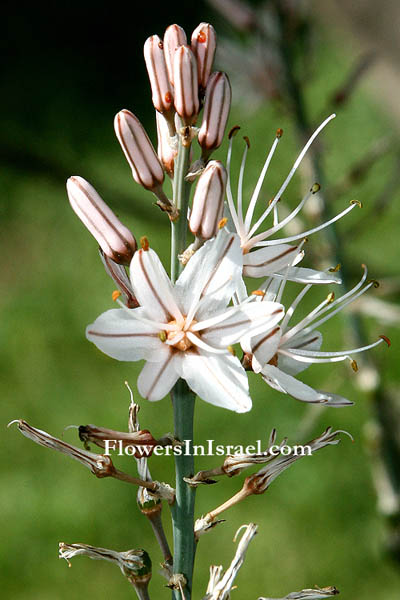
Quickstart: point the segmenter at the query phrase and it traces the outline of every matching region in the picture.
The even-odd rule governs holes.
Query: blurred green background
[[[57,558],[58,541],[79,542],[121,550],[143,546],[153,558],[154,576],[149,590],[153,598],[169,596],[157,567],[162,558],[147,523],[136,508],[136,489],[116,480],[97,480],[86,469],[64,457],[33,444],[13,428],[5,430],[6,423],[17,417],[60,437],[66,425],[91,423],[121,430],[126,429],[129,398],[124,381],[134,386],[141,364],[119,363],[100,353],[84,339],[84,328],[111,305],[112,282],[104,273],[94,241],[70,209],[65,192],[65,178],[74,173],[87,178],[138,238],[144,234],[169,266],[168,225],[149,195],[134,183],[113,132],[112,117],[120,108],[130,108],[140,117],[154,140],[153,116],[141,48],[146,37],[177,21],[189,32],[202,20],[212,21],[223,35],[241,44],[244,40],[205,3],[151,3],[140,16],[134,4],[74,3],[61,4],[55,13],[40,5],[24,9],[9,6],[6,16],[8,27],[3,39],[0,126],[1,184],[1,360],[2,484],[0,493],[1,537],[1,587],[4,597],[17,600],[126,597],[135,593],[113,565],[77,558],[70,568]],[[386,538],[392,524],[379,513],[371,473],[371,451],[364,432],[374,413],[370,395],[356,387],[357,378],[346,364],[310,367],[302,379],[315,387],[346,395],[357,402],[351,409],[312,409],[274,391],[250,374],[254,409],[242,416],[198,402],[196,409],[196,442],[213,439],[222,444],[248,444],[258,439],[266,440],[272,427],[292,442],[306,442],[330,425],[350,431],[355,438],[303,460],[282,475],[264,496],[251,498],[225,515],[227,522],[201,539],[198,549],[194,598],[205,594],[209,564],[228,565],[234,553],[233,534],[242,523],[257,522],[260,530],[249,550],[247,560],[237,579],[237,598],[279,597],[304,587],[336,585],[344,598],[395,600],[400,588],[399,564],[386,550]],[[338,212],[354,197],[364,202],[364,214],[356,210],[338,225],[351,284],[360,277],[360,263],[368,263],[371,276],[393,282],[398,275],[398,231],[400,208],[398,189],[391,190],[386,210],[373,208],[397,164],[399,143],[390,118],[361,84],[352,94],[322,137],[327,189],[336,185],[378,137],[391,135],[390,150],[338,197],[329,197],[332,212]],[[239,124],[252,143],[245,182],[246,198],[250,194],[277,126],[285,131],[264,190],[269,198],[284,179],[299,149],[292,113],[277,99],[248,107],[243,90],[232,89],[238,101],[231,112],[230,125]],[[313,120],[326,116],[328,102],[353,66],[350,38],[336,38],[331,29],[319,24],[312,40],[312,73],[303,92]],[[387,391],[397,393],[399,330],[379,314],[363,321],[369,340],[384,332],[392,338],[393,348],[380,347],[372,352],[381,369]],[[140,423],[158,436],[173,429],[169,398],[155,404],[140,402],[137,392],[135,398],[141,404]],[[239,489],[243,476],[198,490],[196,515],[204,514]],[[325,349],[340,349],[351,345],[347,318],[341,315],[324,327]],[[173,458],[152,458],[149,465],[154,478],[173,482]],[[292,207],[302,193],[302,181],[296,177],[284,198]],[[219,457],[197,458],[198,470],[219,465]],[[310,257],[318,257],[318,245],[326,242],[319,234],[310,238]],[[135,474],[132,458],[115,459],[118,468]],[[309,307],[321,301],[327,289],[315,291]],[[63,439],[77,444],[76,431],[68,430]],[[170,537],[168,508],[164,508],[164,521]],[[216,154],[224,160],[226,146]],[[303,265],[313,266],[307,256]]]

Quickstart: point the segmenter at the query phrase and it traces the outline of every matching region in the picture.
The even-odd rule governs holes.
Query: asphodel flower
[[[212,151],[218,148],[222,142],[229,114],[232,96],[230,83],[227,75],[222,72],[215,72],[210,77],[208,81],[205,93],[205,102],[201,127],[198,136],[198,142],[202,149],[202,158],[206,161]]]
[[[322,335],[317,329],[372,287],[377,285],[376,281],[367,281],[367,269],[363,265],[364,271],[361,281],[349,291],[336,299],[332,292],[308,314],[292,326],[293,315],[312,285],[308,284],[301,290],[287,310],[281,324],[273,327],[254,337],[242,340],[242,347],[253,370],[261,375],[270,386],[279,391],[290,395],[299,400],[314,403],[323,403],[329,406],[344,406],[354,404],[345,398],[334,394],[318,391],[298,380],[296,376],[313,363],[334,363],[348,360],[355,371],[358,365],[352,356],[368,350],[384,342],[390,346],[390,342],[386,336],[380,336],[378,340],[366,346],[338,351],[321,351]],[[270,277],[265,286],[265,295],[259,300],[280,301],[285,284]]]
[[[180,116],[186,126],[193,125],[196,120],[200,108],[199,101],[197,63],[196,58],[192,50],[189,46],[183,45],[175,49],[173,67],[174,93],[174,103],[177,114]]]
[[[192,233],[204,240],[210,239],[216,235],[223,213],[226,182],[226,169],[220,161],[210,161],[200,176],[198,181],[193,199],[189,222],[189,227]]]
[[[236,207],[233,196],[230,169],[233,139],[238,128],[234,128],[230,134],[230,141],[227,160],[228,179],[227,188],[227,197],[229,209],[234,228],[240,237],[242,250],[244,255],[243,264],[243,275],[258,278],[273,275],[282,276],[283,272],[287,279],[303,283],[320,283],[341,282],[336,274],[295,267],[302,258],[303,254],[300,246],[291,243],[303,240],[308,236],[327,227],[358,206],[359,202],[354,201],[340,213],[326,222],[298,234],[280,238],[271,239],[295,218],[312,195],[318,192],[320,188],[319,184],[314,184],[293,211],[279,222],[278,204],[301,162],[312,143],[321,131],[335,115],[330,115],[317,129],[310,138],[300,153],[288,175],[278,191],[273,197],[260,217],[253,223],[254,212],[259,199],[265,177],[275,151],[283,132],[279,129],[263,167],[245,213],[243,209],[243,179],[249,145],[248,140],[245,146],[238,179],[238,186]],[[273,218],[273,225],[257,234],[260,228],[271,214]]]
[[[169,78],[170,83],[174,86],[173,71],[173,66],[175,50],[180,46],[187,45],[187,39],[186,34],[183,28],[176,24],[171,24],[166,30],[164,36],[163,41],[165,60]]]
[[[131,310],[122,304],[122,309],[113,309],[101,315],[87,330],[87,338],[106,354],[118,360],[135,361],[143,359],[147,361],[140,374],[137,383],[140,394],[151,401],[160,400],[169,392],[180,377],[186,380],[190,388],[207,402],[239,412],[247,412],[251,407],[247,376],[239,360],[231,352],[231,345],[237,342],[245,335],[254,335],[277,324],[284,315],[282,304],[274,302],[255,302],[251,299],[233,307],[227,307],[241,279],[242,255],[238,237],[222,228],[216,238],[207,242],[192,258],[173,287],[156,253],[143,241],[143,248],[136,252],[130,266],[131,284],[140,307]]]
[[[197,61],[198,81],[200,90],[204,90],[206,88],[212,68],[216,49],[216,33],[214,27],[210,24],[204,22],[199,24],[197,28],[193,32],[191,38],[191,47],[196,57]]]

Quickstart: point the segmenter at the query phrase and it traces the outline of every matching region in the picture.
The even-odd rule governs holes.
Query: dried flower
[[[157,137],[158,143],[157,154],[167,174],[172,178],[174,174],[174,162],[177,156],[178,151],[177,148],[176,137],[171,138],[168,123],[162,114],[156,112]]]
[[[118,264],[129,264],[136,249],[136,240],[132,234],[119,220],[93,187],[84,178],[77,176],[73,176],[68,179],[67,184],[67,190],[70,203],[74,211],[98,242],[104,253],[107,256]]]
[[[339,595],[339,591],[335,586],[331,586],[320,588],[319,586],[315,586],[314,588],[310,589],[304,589],[298,592],[292,592],[284,597],[279,599],[261,597],[257,600],[318,600],[328,598],[335,595]]]

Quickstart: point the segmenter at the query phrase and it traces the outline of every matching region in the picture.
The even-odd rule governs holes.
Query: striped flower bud
[[[170,83],[174,85],[173,75],[173,71],[174,55],[176,49],[181,46],[187,44],[187,39],[185,31],[179,25],[173,24],[168,27],[165,32],[163,41],[164,45],[164,53],[167,70]]]
[[[177,156],[178,150],[173,144],[177,137],[171,138],[167,121],[160,113],[156,112],[157,135],[158,141],[158,145],[157,154],[167,174],[172,178],[174,173],[174,161]]]
[[[199,85],[201,89],[205,90],[211,72],[216,48],[216,32],[212,25],[206,23],[202,23],[192,32],[191,42],[191,46],[197,60],[198,76]]]
[[[152,93],[152,101],[156,110],[164,114],[172,113],[173,109],[173,98],[172,89],[169,80],[167,68],[165,59],[163,42],[156,34],[147,39],[144,45],[144,56],[147,70],[149,76]]]
[[[195,121],[199,111],[198,81],[197,66],[196,59],[191,49],[187,46],[182,45],[176,50],[174,56],[174,66],[173,75],[175,90],[175,97],[174,99],[176,111],[183,120],[185,125],[192,125]]]
[[[149,139],[142,125],[135,115],[127,110],[122,110],[116,116],[114,122],[115,132],[130,166],[132,170],[132,174],[135,181],[146,189],[153,191],[161,186],[164,180],[164,173],[161,164]]]
[[[220,161],[210,161],[200,177],[195,191],[189,223],[190,230],[198,237],[205,239],[209,239],[216,235],[218,230],[218,226],[223,214],[224,197],[227,178],[227,173],[225,168]]]
[[[69,178],[67,182],[67,190],[70,203],[75,212],[97,241],[105,254],[114,261],[119,264],[129,264],[136,249],[136,241],[132,234],[119,220],[112,211],[101,198],[97,192],[86,180],[81,177],[74,176]]]
[[[220,146],[222,142],[229,113],[231,101],[231,89],[228,77],[224,72],[214,72],[209,78],[206,89],[204,110],[202,122],[198,137],[198,141],[203,150],[203,155],[208,155],[214,150]]]

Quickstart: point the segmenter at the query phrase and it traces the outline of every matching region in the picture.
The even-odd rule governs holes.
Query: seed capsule
[[[75,176],[69,178],[67,182],[67,190],[70,203],[74,211],[95,238],[106,255],[118,264],[129,264],[136,249],[136,241],[132,234],[119,220],[112,211],[101,198],[95,189],[82,177]]]
[[[174,99],[176,111],[182,119],[185,125],[192,125],[196,120],[199,110],[198,82],[197,65],[196,59],[191,49],[187,46],[181,46],[175,51],[174,58],[174,65],[173,76],[175,91],[175,97]]]
[[[166,29],[163,42],[164,46],[164,54],[169,80],[172,86],[174,85],[173,72],[174,54],[176,49],[181,46],[187,44],[187,39],[185,31],[179,25],[173,24]]]
[[[201,89],[205,90],[211,72],[215,54],[216,46],[216,32],[212,25],[206,23],[202,23],[192,32],[191,42],[191,46],[197,60],[198,76],[198,82]]]
[[[164,52],[164,46],[162,41],[159,36],[153,35],[147,39],[144,45],[144,56],[147,70],[149,76],[152,93],[152,101],[156,110],[164,114],[170,114],[173,109],[173,94],[168,75]]]
[[[198,137],[198,141],[206,155],[220,146],[222,142],[230,109],[231,99],[231,89],[228,77],[224,72],[214,72],[210,77],[206,88],[204,112],[201,126]]]
[[[225,168],[220,161],[210,161],[200,177],[194,195],[192,209],[189,222],[189,226],[192,232],[198,237],[205,239],[209,239],[216,235],[223,212],[225,190],[227,178],[227,173]]]
[[[161,164],[149,139],[143,127],[140,122],[134,114],[127,110],[122,110],[116,116],[114,122],[115,132],[123,150],[127,160],[132,170],[132,174],[135,181],[146,189],[153,191],[161,186],[164,180],[164,173]]]

